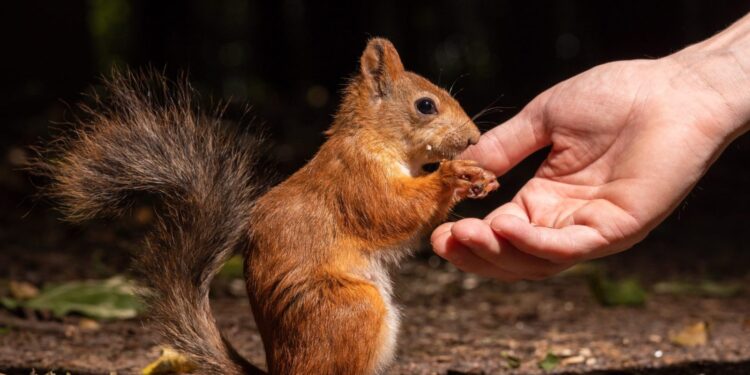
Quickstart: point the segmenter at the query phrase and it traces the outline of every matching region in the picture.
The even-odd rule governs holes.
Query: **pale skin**
[[[538,96],[514,117],[483,135],[478,142],[458,158],[478,161],[483,167],[500,176],[533,152],[551,144],[551,151],[532,179],[522,187],[511,201],[500,206],[483,219],[467,219],[443,224],[434,230],[431,240],[435,253],[451,262],[461,270],[506,281],[542,279],[558,273],[579,262],[602,257],[626,250],[644,238],[675,209],[726,147],[750,127],[750,20],[750,14],[714,37],[660,59],[621,61],[601,65],[556,85]]]

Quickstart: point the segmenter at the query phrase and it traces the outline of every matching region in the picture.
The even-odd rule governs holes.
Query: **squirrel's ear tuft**
[[[392,83],[396,78],[403,73],[404,69],[397,51],[393,45],[389,40],[382,38],[373,38],[368,43],[360,59],[361,71],[364,81],[372,90],[374,96],[386,96],[390,91]]]

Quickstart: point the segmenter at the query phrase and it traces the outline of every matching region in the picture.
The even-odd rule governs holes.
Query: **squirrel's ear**
[[[388,94],[394,80],[405,71],[397,51],[393,45],[389,40],[382,38],[373,38],[368,43],[360,59],[361,71],[364,81],[370,88],[375,96],[384,96]]]

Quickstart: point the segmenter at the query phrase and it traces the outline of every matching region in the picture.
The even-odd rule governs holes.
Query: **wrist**
[[[715,94],[717,107],[715,113],[718,133],[727,144],[742,134],[750,130],[750,90],[746,89],[750,86],[750,15],[747,15],[722,32],[702,42],[695,44],[664,58],[678,64],[682,71],[680,75],[687,78],[693,89],[708,95]]]

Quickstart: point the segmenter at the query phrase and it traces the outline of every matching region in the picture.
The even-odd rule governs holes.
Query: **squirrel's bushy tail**
[[[86,108],[90,118],[78,128],[73,136],[63,137],[54,143],[49,153],[43,151],[31,166],[37,172],[51,178],[52,182],[45,192],[61,204],[61,210],[69,220],[79,221],[105,215],[116,215],[126,210],[134,195],[155,196],[157,201],[157,223],[147,238],[145,248],[137,256],[137,265],[152,291],[147,297],[155,322],[169,345],[192,358],[201,373],[220,374],[262,373],[239,356],[221,335],[209,306],[209,284],[223,263],[246,238],[249,231],[249,210],[259,189],[254,174],[259,141],[238,130],[226,129],[218,119],[219,113],[205,114],[192,101],[194,93],[184,80],[173,83],[154,71],[139,74],[115,72],[105,84],[108,94],[105,100],[96,99],[95,109]]]

